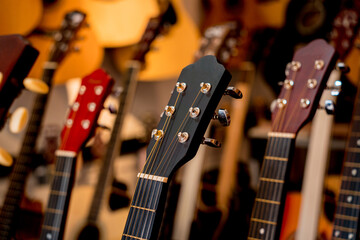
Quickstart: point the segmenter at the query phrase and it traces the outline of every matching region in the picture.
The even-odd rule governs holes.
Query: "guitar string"
[[[281,141],[281,138],[274,137],[269,137],[269,143],[265,152],[268,156],[274,156],[276,152],[279,141]],[[285,113],[282,111],[285,110],[285,112],[288,108],[282,109],[284,108],[279,108],[276,117],[275,116],[272,132],[278,132],[279,130],[279,125],[282,124]],[[266,192],[264,193],[265,197],[268,197],[268,193],[274,193],[274,191],[271,187],[271,186],[276,183],[272,183],[266,182],[259,180],[258,186],[258,190],[260,194],[260,188],[262,185]],[[260,173],[260,176],[272,176],[273,170],[274,169],[271,169],[265,168],[265,166],[269,160],[268,160],[264,158],[263,166]],[[261,203],[259,208],[256,208],[253,212],[251,218],[253,218],[256,216],[262,216],[265,211],[265,207],[266,209],[265,203]],[[251,232],[251,236],[255,236],[255,234],[258,229],[258,222],[251,221],[251,222],[253,226]],[[285,99],[289,99],[290,91],[286,91],[285,94]],[[266,225],[266,231],[267,232],[263,233],[267,235],[270,234],[268,230],[269,230],[270,225]],[[295,78],[296,74],[293,78],[294,80]],[[267,186],[270,184],[270,187]]]
[[[272,193],[272,200],[277,199],[281,201],[281,194],[284,190],[284,183],[280,184],[267,182],[262,185],[270,185],[270,187],[263,187],[268,190],[265,194],[267,197],[269,192]],[[289,121],[284,126],[285,117],[285,113],[283,114],[277,114],[276,118],[274,121],[276,123],[274,128],[275,132],[282,131],[288,127]],[[256,211],[252,217],[257,215],[257,213],[262,212],[267,212],[270,218],[277,220],[278,216],[278,211],[275,211],[275,207],[270,206],[270,213],[266,204],[261,204],[261,207]],[[280,175],[283,179],[286,173],[287,164],[286,162],[283,171],[285,170],[285,172],[283,173],[274,168],[273,169],[269,169],[270,173],[268,171],[269,176],[273,176],[275,170],[275,179],[279,179]],[[279,143],[275,137],[275,141],[271,140],[269,146],[272,151],[270,149],[270,156],[273,156],[271,152],[276,150],[276,146],[279,146]],[[264,167],[261,176],[265,176],[264,175],[266,171],[265,167],[271,160],[264,159]],[[281,152],[287,149],[291,146],[287,146],[284,148],[280,146],[280,151],[281,155],[285,155],[285,152]],[[288,99],[290,92],[288,90],[285,94],[286,98],[284,99]],[[295,81],[297,71],[293,72],[293,80]],[[294,116],[295,107],[290,114],[290,116]],[[311,77],[314,72],[314,68],[310,75]],[[276,162],[278,163],[274,165],[280,165],[280,162]],[[302,92],[306,90],[306,88],[303,88]],[[267,230],[271,226],[268,224]],[[252,229],[256,232],[256,227]],[[277,117],[280,116],[280,121]],[[270,231],[265,231],[268,233]],[[281,192],[279,191],[281,188]],[[254,234],[254,232],[251,233]]]
[[[144,180],[146,179],[141,179],[141,181],[140,182],[140,177],[138,177],[136,183],[136,193],[135,191],[136,197],[131,201],[133,202],[135,206],[140,206],[141,208],[141,202],[137,201],[143,188],[143,184],[146,184],[145,188],[149,182]],[[131,216],[128,217],[129,221],[129,227],[133,227],[131,229],[127,229],[127,233],[131,235],[134,235],[134,230],[136,230],[137,229],[132,229],[136,226],[132,223],[137,222],[138,216],[138,212],[137,210],[136,212],[134,208],[132,212],[131,211]],[[141,172],[145,172],[144,169],[147,168],[147,165],[151,159],[154,155],[154,152],[160,148],[163,141],[163,138],[159,139],[161,140],[156,141],[149,155],[146,160],[146,162]],[[163,130],[168,126],[170,122],[170,117],[166,117],[164,125],[162,129]],[[135,217],[134,219],[134,215],[135,213]]]
[[[155,170],[154,172],[153,169],[154,163],[151,167],[150,172],[153,172],[155,176],[156,175],[157,175],[161,176],[165,174],[165,172],[161,173],[161,170],[159,174],[158,172],[157,174],[159,166],[163,165],[164,160],[170,148],[172,149],[170,151],[171,153],[178,142],[176,140],[175,142],[173,141],[177,138],[177,134],[183,126],[185,126],[188,120],[189,111],[187,111],[187,113],[179,127],[176,132],[164,155],[162,157]],[[194,104],[198,97],[201,92],[200,89],[194,100],[191,106],[192,108],[194,105]],[[155,201],[157,201],[159,196],[159,194],[156,194],[155,197],[156,197]],[[172,157],[167,157],[166,160],[170,159]],[[165,161],[165,165],[167,163],[169,163],[169,161]],[[147,196],[145,199],[148,199],[148,193]],[[154,200],[151,197],[150,201]],[[146,217],[145,222],[147,219]],[[141,201],[142,203],[142,200]]]
[[[359,187],[359,181],[355,182],[355,186],[350,186],[352,185],[351,180],[347,181],[344,177],[349,176],[351,175],[351,171],[352,167],[348,167],[344,166],[343,171],[343,173],[341,177],[341,185],[340,189],[355,191],[360,192],[358,191]],[[339,206],[337,210],[336,208],[336,213],[339,211],[342,215],[346,216],[357,217],[356,221],[354,221],[356,225],[357,225],[358,219],[358,214],[359,210],[356,210],[356,207],[349,207],[350,209],[350,214],[346,214],[346,210],[347,206]],[[352,145],[352,140],[351,134],[347,144],[345,158],[345,163],[348,162],[358,162],[356,156],[357,158],[356,153],[350,153],[348,148],[353,146]],[[345,219],[339,218],[340,217],[335,217],[334,224],[340,226],[340,227],[344,226],[348,226],[349,224],[346,224]],[[348,199],[346,198],[352,197],[351,195],[343,194],[340,193],[339,200],[337,201],[346,203]],[[349,204],[355,204],[359,205],[359,198],[360,196],[355,197],[357,196],[354,195],[354,202]],[[355,231],[354,234],[356,234],[357,226],[353,226],[349,226],[351,228]],[[354,118],[353,121],[351,128],[355,128],[356,121]],[[335,236],[336,229],[334,228],[332,235]],[[353,114],[353,115],[356,114],[356,108]],[[358,201],[355,200],[356,198]],[[343,197],[340,196],[343,195]]]
[[[351,187],[351,181],[346,181],[346,179],[344,179],[346,168],[344,168],[344,170],[343,174],[341,178],[341,188],[339,189],[351,190],[355,192],[359,192],[359,181],[355,182],[355,186]],[[358,163],[357,154],[356,152],[349,152],[349,147],[352,147],[352,137],[351,134],[347,144],[345,157],[346,157],[345,163],[348,162],[353,162]],[[354,207],[350,207],[350,214],[351,217],[355,216],[356,217],[355,226],[351,226],[351,227],[354,231],[354,235],[356,234],[357,230],[357,226],[359,214],[359,210],[358,208],[357,210],[355,206]],[[359,103],[359,93],[357,93],[357,100],[355,103],[354,111],[353,112],[353,116],[356,116],[359,106],[357,106]],[[345,194],[341,194],[339,198],[339,202],[343,202],[345,203],[350,196],[345,197],[347,196]],[[340,213],[344,215],[350,215],[346,213],[346,206],[340,206]],[[353,204],[359,205],[360,196],[355,197],[357,196],[354,195],[354,200]],[[352,127],[351,125],[351,131],[358,126],[354,125],[358,123],[353,117]],[[345,220],[344,220],[340,218],[340,222],[339,226],[347,226],[347,224],[345,224]],[[351,176],[352,167],[348,167],[348,171],[346,174],[347,176]],[[336,221],[337,218],[335,218],[335,224],[337,224]],[[343,195],[343,198],[341,198],[341,195]],[[359,201],[355,201],[356,198]],[[335,228],[334,230],[334,236],[335,234]]]
[[[165,168],[163,167],[169,165],[169,161],[165,161],[164,162],[165,156],[166,160],[171,159],[174,153],[173,151],[175,147],[178,143],[177,140],[174,144],[174,141],[177,137],[177,133],[182,131],[183,130],[179,130],[184,127],[189,119],[188,114],[189,116],[189,112],[188,111],[185,117],[176,132],[176,133],[168,147],[165,153],[162,157],[160,161],[155,170],[151,169],[151,173],[152,172],[156,175],[162,176],[165,175],[165,171],[161,171]],[[144,198],[147,199],[151,199],[148,201],[154,201],[155,203],[158,202],[159,194],[154,194],[153,194],[150,198]],[[193,107],[201,91],[199,89],[199,91],[190,107]],[[150,229],[151,231],[150,227],[148,227],[146,232],[146,236],[150,236],[148,235],[151,234]],[[148,214],[144,220],[146,222],[148,221],[148,217],[149,215]],[[154,215],[150,215],[150,222],[151,222]],[[167,157],[166,158],[170,148],[171,148],[170,152],[170,156]],[[158,171],[160,166],[162,166],[159,171]],[[155,195],[155,199],[152,198]]]
[[[153,181],[145,179],[142,179],[140,183],[139,184],[139,191],[135,200],[134,199],[134,204],[140,206],[144,205],[143,204],[144,194],[140,195],[143,191],[144,188],[147,189],[147,185],[150,184],[150,189],[152,186]],[[144,173],[148,172],[148,170],[150,163],[153,164],[152,159],[156,159],[164,139],[165,138],[162,138],[155,142],[160,142],[160,143],[158,148],[153,148],[152,151],[155,149],[156,153],[156,154],[153,158],[153,155],[148,157],[146,161],[146,163],[141,172]],[[165,135],[166,133],[171,121],[171,116],[167,116],[166,120],[162,129],[162,132],[163,130]],[[131,222],[138,222],[137,220],[139,216],[140,212],[140,211],[134,211],[136,210],[132,211],[136,214],[134,219],[131,220]],[[138,234],[139,228],[131,230],[131,235],[135,236]],[[174,105],[176,106],[180,95],[182,93],[178,93],[178,95]],[[142,218],[142,213],[145,211],[142,211],[140,217],[141,220]],[[132,231],[137,230],[136,234]],[[148,198],[148,194],[145,195],[147,195],[146,200]],[[141,197],[140,201],[139,197]],[[153,194],[155,194],[154,191]],[[134,224],[131,225],[134,226]]]
[[[142,170],[140,171],[143,173],[147,172],[147,170],[152,159],[154,151],[157,151],[156,156],[162,144],[163,138],[161,138],[160,141],[156,141],[149,155],[146,160],[146,162]],[[164,124],[162,129],[166,134],[167,130],[167,129],[170,123],[171,117],[167,117]],[[133,222],[136,222],[137,216],[137,211],[135,219],[133,219],[133,214],[131,214],[131,216],[128,217],[130,227],[134,225]],[[139,183],[139,178],[137,178],[136,186],[139,186],[139,190],[142,188],[142,185],[144,181],[141,181],[140,186]],[[174,106],[176,106],[181,93],[178,93]],[[139,192],[137,195],[137,198],[133,200],[134,204],[138,202]],[[127,229],[128,231],[129,232],[127,233],[133,234],[133,230],[131,230],[131,233],[129,231],[131,229]],[[149,181],[146,181],[146,185],[147,183]],[[161,142],[160,143],[160,144],[157,143]],[[159,147],[156,146],[159,145]],[[141,204],[141,203],[142,202],[138,203]],[[134,209],[133,213],[135,211]],[[164,130],[165,128],[165,132]]]

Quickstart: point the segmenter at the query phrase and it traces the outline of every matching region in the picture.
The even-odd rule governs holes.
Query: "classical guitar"
[[[103,163],[93,197],[88,215],[81,229],[76,229],[75,233],[71,233],[69,237],[79,239],[105,239],[106,230],[100,228],[101,225],[98,220],[100,210],[103,206],[101,203],[108,185],[114,160],[121,146],[121,139],[118,137],[123,124],[125,114],[126,114],[134,97],[138,75],[139,72],[145,63],[145,56],[150,50],[151,44],[160,33],[163,33],[168,26],[174,23],[176,16],[170,4],[168,9],[160,15],[149,20],[147,27],[140,42],[137,45],[137,50],[134,55],[133,59],[129,64],[126,76],[122,86],[123,90],[119,96],[119,106],[117,110],[117,114],[104,158]]]
[[[339,70],[333,70],[327,83],[330,89],[324,92],[319,103],[325,106],[325,111],[322,109],[317,110],[312,123],[309,147],[307,154],[302,187],[301,196],[301,206],[289,208],[284,214],[287,223],[283,225],[281,239],[292,239],[296,229],[295,239],[314,239],[319,235],[326,235],[329,239],[331,235],[331,225],[326,217],[320,214],[322,205],[324,181],[327,169],[328,155],[330,146],[334,116],[332,115],[334,107],[341,84],[339,80],[341,76],[340,70],[346,70],[344,67]],[[331,41],[336,50],[339,55],[339,60],[344,61],[347,55],[352,48],[358,27],[358,13],[353,9],[347,8],[343,8],[334,20],[331,36]],[[300,197],[288,196],[288,199],[297,199]],[[300,194],[292,191],[291,195]],[[295,222],[290,220],[295,218]],[[295,203],[286,203],[292,205]],[[300,212],[296,211],[300,208]]]
[[[85,5],[79,0],[74,1],[70,0],[60,0],[50,4],[45,5],[42,18],[35,31],[27,36],[28,39],[40,52],[38,60],[29,74],[29,77],[40,79],[42,76],[44,63],[46,62],[50,53],[51,46],[56,38],[58,38],[58,31],[61,27],[62,21],[65,15],[71,11],[78,10],[87,14],[85,27],[83,27],[78,31],[75,44],[69,48],[69,53],[67,56],[58,67],[53,77],[52,81],[54,84],[63,83],[72,78],[76,78],[90,74],[92,71],[100,66],[103,60],[104,54],[104,49],[100,44],[94,31],[94,28],[92,24],[87,24],[89,21],[89,14],[84,7]],[[96,2],[104,2],[95,0],[90,0]]]
[[[45,240],[50,240],[63,239],[66,217],[72,189],[75,177],[75,170],[77,154],[85,143],[91,136],[95,129],[98,116],[103,108],[103,104],[111,89],[114,83],[111,77],[105,73],[102,69],[98,69],[91,74],[83,78],[79,92],[77,97],[66,120],[65,125],[61,134],[62,141],[59,148],[56,152],[56,166],[53,175],[54,177],[51,186],[50,194],[41,233],[40,239]]]
[[[0,25],[0,35],[15,34],[19,34],[26,35],[30,33],[39,23],[41,19],[43,11],[43,7],[42,0],[35,0],[31,1],[23,0],[14,1],[10,0],[1,0],[0,17],[0,22],[4,23]]]
[[[3,207],[1,210],[0,214],[2,221],[0,223],[0,229],[3,239],[10,239],[15,230],[16,222],[19,208],[22,197],[24,193],[25,183],[28,174],[31,169],[31,165],[33,154],[35,150],[37,136],[41,129],[42,117],[45,111],[46,103],[48,98],[48,94],[38,94],[35,99],[33,108],[20,152],[10,178],[10,185],[6,195]],[[63,23],[62,29],[58,32],[58,36],[51,51],[49,59],[44,66],[43,80],[51,89],[51,83],[52,77],[57,67],[65,57],[65,55],[69,50],[71,41],[74,39],[76,31],[80,28],[84,20],[85,16],[82,12],[75,11],[67,14]]]
[[[197,51],[200,38],[199,32],[196,25],[190,18],[184,5],[182,0],[163,0],[158,2],[171,3],[176,13],[176,23],[171,28],[166,36],[156,39],[152,46],[156,51],[149,52],[146,57],[147,63],[145,68],[139,74],[139,81],[157,81],[166,80],[177,77],[182,68],[189,64],[193,61],[193,54]],[[124,53],[123,48],[117,48],[114,52],[114,60],[116,65],[119,69],[123,69],[122,65],[124,61],[122,61]],[[169,61],[169,59],[174,59],[173,61]]]
[[[39,26],[40,28],[51,29],[58,27],[57,24],[62,18],[62,13],[76,9],[86,12],[88,15],[88,20],[91,27],[94,31],[94,35],[98,40],[101,46],[111,48],[125,46],[135,44],[139,41],[149,19],[159,14],[159,10],[157,4],[157,0],[111,0],[107,1],[89,0],[79,0],[75,1],[69,0],[57,0],[56,2],[45,7],[42,21],[41,21]]]
[[[287,76],[278,99],[276,101],[276,107],[272,114],[272,128],[268,135],[268,140],[264,158],[260,174],[258,189],[250,221],[250,226],[248,235],[248,239],[279,239],[281,230],[283,211],[287,189],[287,185],[296,135],[302,126],[304,126],[314,115],[327,80],[336,60],[335,49],[320,38],[311,42],[306,46],[298,50],[289,64],[286,73]]]
[[[27,40],[20,35],[5,35],[0,37],[0,130],[3,128],[6,121],[9,109],[11,105],[15,98],[19,95],[21,91],[24,87],[23,81],[29,72],[34,63],[38,56],[39,52],[34,48],[30,44]]]
[[[196,62],[184,68],[172,93],[168,104],[163,113],[158,127],[152,131],[152,138],[147,149],[147,156],[145,165],[140,173],[137,174],[138,178],[135,191],[127,220],[122,237],[122,239],[157,239],[166,199],[168,185],[171,178],[176,170],[192,158],[193,158],[202,140],[206,129],[214,113],[215,109],[223,94],[227,92],[226,89],[231,77],[229,73],[222,65],[218,63],[215,57],[210,55],[201,58]],[[205,139],[204,141],[215,145],[219,144],[215,141]]]

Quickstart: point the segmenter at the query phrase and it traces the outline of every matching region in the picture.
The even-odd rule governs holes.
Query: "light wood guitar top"
[[[87,20],[94,32],[101,46],[106,47],[116,47],[134,44],[139,41],[150,17],[158,15],[159,10],[155,0],[59,0],[55,3],[45,8],[41,25],[39,27],[51,29],[59,27],[61,18],[62,20],[64,13],[75,9],[83,11],[87,14]]]
[[[15,33],[25,35],[29,34],[40,22],[43,10],[42,0],[1,0],[0,9],[0,35],[15,34]]]

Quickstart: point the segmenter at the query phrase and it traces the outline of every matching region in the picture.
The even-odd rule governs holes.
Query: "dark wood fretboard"
[[[63,239],[63,235],[65,226],[65,222],[67,215],[71,192],[74,182],[75,175],[76,157],[76,153],[72,152],[68,152],[71,154],[65,154],[63,153],[57,154],[55,171],[53,175],[53,180],[51,185],[50,194],[41,233],[40,240],[54,240]]]
[[[101,206],[101,204],[105,189],[109,178],[112,174],[110,171],[112,168],[114,159],[119,153],[121,146],[121,141],[120,136],[123,123],[125,115],[128,111],[129,105],[133,99],[136,87],[136,82],[138,74],[140,70],[141,63],[134,61],[132,65],[129,68],[122,87],[123,89],[119,97],[119,106],[117,114],[112,130],[111,136],[108,145],[104,160],[96,187],[95,192],[87,219],[89,222],[94,223],[97,221],[98,216]]]
[[[163,182],[147,179],[139,178],[133,198],[125,227],[123,233],[122,240],[143,239],[156,239],[160,225],[162,215],[164,206],[163,205],[166,196],[167,190],[168,185]]]
[[[252,213],[248,237],[248,239],[266,239],[268,240],[279,239],[281,227],[283,211],[283,207],[285,202],[286,190],[286,183],[288,178],[290,165],[291,165],[291,157],[294,147],[295,138],[277,137],[269,137],[263,163],[261,169],[259,186]]]
[[[1,219],[0,224],[0,239],[9,239],[13,236],[16,226],[16,224],[19,208],[23,194],[24,194],[25,182],[29,172],[35,149],[37,137],[41,129],[42,121],[48,98],[48,94],[37,94],[35,100],[33,108],[25,135],[19,155],[15,163],[13,171],[10,178],[10,183],[0,215]],[[51,89],[51,80],[56,69],[44,69],[43,80]]]
[[[358,239],[359,235],[360,196],[360,93],[358,91],[353,113],[351,129],[346,149],[341,182],[341,186],[336,211],[332,239]]]

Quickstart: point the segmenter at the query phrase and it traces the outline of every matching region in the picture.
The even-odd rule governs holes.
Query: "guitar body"
[[[51,29],[58,27],[59,21],[62,19],[64,12],[70,11],[76,9],[86,12],[88,16],[88,21],[95,34],[96,37],[102,47],[116,47],[134,44],[139,41],[148,21],[150,17],[157,15],[159,11],[155,0],[109,0],[105,1],[99,0],[58,0],[57,2],[45,8],[42,23],[40,24],[40,28]]]
[[[296,239],[295,235],[298,227],[298,222],[300,214],[301,205],[302,197],[300,192],[289,192],[286,197],[286,204],[285,202],[283,221],[286,226],[282,228],[281,233],[280,240],[291,240]],[[326,240],[331,239],[332,229],[332,224],[330,220],[326,216],[322,210],[318,223],[318,233],[316,239],[320,240]]]
[[[0,27],[0,35],[15,34],[19,34],[26,35],[30,33],[33,29],[37,27],[40,22],[42,16],[43,10],[42,0],[2,0],[0,10],[0,22],[2,23]]]
[[[182,3],[182,0],[173,0],[172,3],[176,13],[177,19],[176,23],[172,26],[166,36],[156,39],[152,45],[152,47],[157,50],[149,52],[146,56],[146,64],[144,70],[141,71],[139,75],[139,81],[155,81],[166,80],[177,77],[180,70],[193,61],[194,55],[198,47],[200,36],[197,28],[188,15]],[[115,49],[114,58],[115,63],[119,69],[122,69],[123,61],[122,56],[124,49]]]
[[[53,84],[61,84],[72,78],[83,76],[89,74],[101,65],[104,55],[104,50],[99,44],[94,33],[91,28],[81,28],[78,33],[78,37],[84,38],[75,42],[75,47],[79,48],[79,52],[71,51],[59,66],[54,75],[53,80]],[[40,54],[38,59],[29,74],[29,77],[40,79],[42,75],[44,63],[46,62],[50,52],[51,47],[54,41],[52,37],[37,33],[33,33],[28,38],[34,47],[40,50]]]
[[[64,239],[75,240],[85,239],[94,240],[115,240],[120,238],[124,227],[129,208],[124,208],[114,211],[109,210],[107,199],[103,201],[97,222],[91,223],[86,220],[90,207],[92,198],[93,198],[95,191],[94,187],[90,186],[76,186],[73,191],[69,207],[69,216],[67,219],[67,225],[65,232]],[[109,191],[106,190],[104,195],[109,196]],[[79,238],[81,232],[83,238]]]

